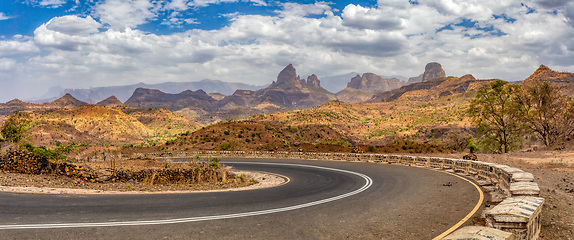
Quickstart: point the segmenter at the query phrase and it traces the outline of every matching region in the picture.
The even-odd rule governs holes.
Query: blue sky
[[[24,99],[43,95],[49,87],[78,88],[131,84],[140,82],[155,83],[170,81],[195,81],[210,79],[259,85],[271,83],[284,66],[292,62],[302,77],[316,73],[319,78],[355,72],[371,72],[384,75],[418,76],[427,62],[440,62],[448,75],[459,76],[470,73],[479,78],[498,78],[508,80],[523,80],[542,63],[558,71],[574,72],[574,2],[565,0],[415,0],[341,1],[202,0],[1,0],[0,5],[0,91],[0,101],[4,102],[16,98]]]

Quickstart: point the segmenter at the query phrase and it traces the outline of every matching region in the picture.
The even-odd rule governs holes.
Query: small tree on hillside
[[[26,112],[18,111],[20,112],[15,112],[9,116],[0,130],[1,136],[1,140],[7,142],[13,143],[19,149],[23,147],[26,142],[28,136],[27,133],[31,123],[32,122],[30,113]]]
[[[467,113],[470,117],[472,122],[475,123],[480,146],[485,150],[496,151],[506,153],[519,147],[521,142],[521,134],[522,127],[519,123],[516,115],[517,103],[514,96],[518,86],[509,84],[503,80],[498,80],[480,88],[475,97],[471,102],[470,107]]]
[[[560,93],[560,89],[547,81],[532,81],[524,85],[521,91],[517,94],[519,103],[519,118],[527,128],[533,131],[546,146],[550,145],[571,135],[574,131],[574,104],[570,101],[565,96]]]

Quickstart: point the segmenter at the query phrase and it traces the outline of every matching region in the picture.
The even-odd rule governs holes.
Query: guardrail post
[[[498,205],[486,212],[486,218],[487,226],[502,230],[511,232],[515,234],[517,239],[524,240],[533,240],[538,239],[540,232],[540,215],[544,199],[538,197],[523,196],[519,197],[515,197],[507,198]]]

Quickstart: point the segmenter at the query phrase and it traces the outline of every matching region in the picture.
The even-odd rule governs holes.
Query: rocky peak
[[[472,81],[477,79],[473,76],[474,75],[468,74],[466,75],[465,75],[461,77],[460,76],[460,80],[465,81]]]
[[[395,78],[389,79],[385,79],[378,75],[371,73],[364,73],[362,76],[358,75],[352,78],[350,82],[346,85],[350,88],[371,92],[382,91],[386,91],[397,88],[402,86],[401,81]]]
[[[532,81],[538,81],[542,80],[551,82],[555,84],[560,88],[562,93],[566,95],[574,95],[574,73],[564,72],[559,72],[552,70],[544,65],[541,65],[534,73],[522,82],[522,85]]]
[[[356,89],[360,89],[361,84],[362,80],[362,78],[360,74],[357,74],[356,76],[352,78],[350,82],[347,83],[347,87]]]
[[[235,96],[251,96],[255,94],[255,91],[249,90],[241,90],[240,89],[236,90],[233,94]]]
[[[118,98],[114,96],[111,96],[95,104],[98,106],[113,107],[124,105],[123,104]]]
[[[307,78],[307,86],[309,87],[313,87],[317,88],[322,86],[320,86],[320,81],[316,75],[314,74],[313,74]]]
[[[159,93],[162,92],[156,89],[140,88],[138,88],[134,90],[133,96],[139,96],[149,94]]]
[[[525,81],[538,80],[544,80],[552,82],[574,82],[574,74],[566,72],[558,72],[551,69],[544,65],[540,65],[540,66],[532,75],[528,77]]]
[[[89,105],[88,103],[81,101],[72,96],[72,95],[68,93],[56,100],[49,104],[56,106],[56,107],[67,108],[71,108]]]
[[[290,64],[284,68],[279,74],[277,78],[277,84],[295,84],[299,82],[299,79],[296,73],[296,69],[294,68],[292,64]]]
[[[553,72],[553,70],[552,70],[546,66],[544,65],[540,65],[538,69],[536,70],[534,74],[542,74],[548,72]]]
[[[418,76],[409,78],[407,82],[407,86],[409,84],[420,82],[422,82],[423,76],[423,74],[421,74]]]
[[[14,99],[6,103],[6,105],[25,105],[28,103],[21,101],[23,100],[18,99]]]
[[[431,79],[446,77],[446,75],[440,64],[436,62],[430,62],[432,63],[428,63],[425,67],[425,73],[424,71],[422,81],[425,82],[423,81],[433,80]]]

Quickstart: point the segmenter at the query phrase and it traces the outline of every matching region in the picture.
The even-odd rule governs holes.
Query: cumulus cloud
[[[69,51],[80,51],[83,45],[88,45],[94,40],[89,36],[99,32],[100,23],[96,22],[93,18],[89,16],[85,18],[69,15],[70,16],[57,17],[53,18],[47,23],[37,28],[34,32],[34,39],[37,44],[44,47],[49,47]]]
[[[67,15],[69,16],[56,17],[52,19],[47,23],[46,28],[50,30],[70,35],[87,35],[99,32],[99,28],[103,26],[96,21],[90,16],[84,18],[73,15]]]
[[[295,3],[287,2],[282,4],[283,9],[276,11],[282,16],[300,16],[300,17],[312,15],[321,15],[326,12],[331,11],[330,3],[324,2],[317,2],[313,4],[301,4]]]
[[[39,52],[39,50],[33,42],[29,39],[25,38],[20,39],[16,38],[18,39],[7,41],[0,41],[0,57],[5,56],[9,56],[21,54],[28,54],[35,53]]]
[[[137,30],[138,26],[158,17],[162,11],[169,11],[166,25],[192,24],[198,21],[182,13],[197,7],[224,2],[219,0],[194,1],[190,0],[162,0],[152,1],[130,0],[108,0],[96,5],[93,17],[64,16],[55,18],[35,29],[33,38],[15,37],[7,41],[0,41],[0,66],[6,71],[0,71],[0,78],[15,78],[41,86],[61,85],[65,87],[81,87],[129,84],[138,82],[195,81],[206,78],[243,82],[260,85],[270,83],[284,66],[292,62],[302,76],[316,74],[320,77],[357,72],[372,72],[384,75],[418,76],[423,71],[427,62],[439,61],[448,75],[459,76],[470,73],[479,78],[499,78],[507,80],[522,80],[532,73],[541,63],[560,71],[570,71],[574,65],[574,47],[573,4],[566,1],[530,2],[532,6],[524,6],[520,0],[501,1],[497,0],[418,0],[415,5],[406,0],[379,1],[377,6],[367,7],[349,4],[339,13],[328,3],[302,4],[284,3],[276,14],[271,16],[236,14],[230,15],[230,25],[210,31],[198,29],[163,35],[152,34]],[[268,4],[264,1],[250,1],[255,4]]]
[[[116,30],[123,30],[127,28],[136,28],[141,25],[157,19],[159,15],[164,14],[169,16],[162,20],[161,24],[166,25],[179,27],[185,24],[199,24],[198,19],[183,15],[188,10],[216,4],[238,2],[242,0],[103,0],[98,3],[94,11],[94,15],[99,18],[102,23]],[[268,6],[265,0],[250,0],[254,5],[263,6]]]
[[[402,28],[402,22],[400,18],[389,14],[385,14],[381,9],[369,8],[365,8],[357,5],[349,4],[343,11],[342,16],[344,19],[346,25],[362,29],[385,30],[394,30]]]
[[[115,29],[122,30],[126,28],[133,28],[145,23],[152,19],[156,18],[157,14],[157,10],[161,7],[147,0],[105,0],[97,5],[95,9],[95,15],[100,18],[101,22],[107,24]]]

